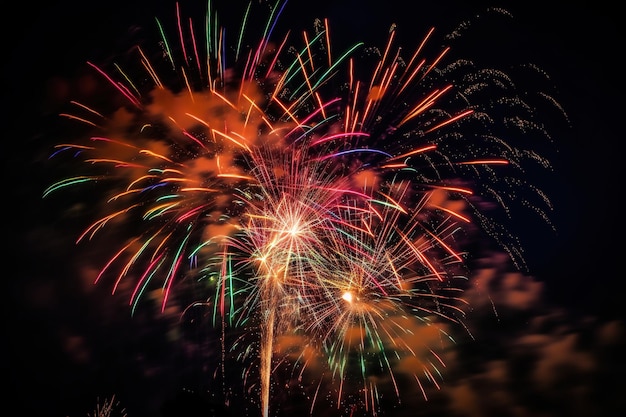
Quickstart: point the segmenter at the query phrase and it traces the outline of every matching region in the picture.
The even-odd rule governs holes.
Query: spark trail
[[[44,191],[44,197],[70,187],[95,190],[104,200],[96,207],[105,211],[76,240],[92,240],[105,230],[128,225],[132,235],[112,252],[95,281],[110,281],[114,294],[128,281],[134,282],[128,301],[133,312],[148,293],[159,293],[162,312],[171,300],[173,288],[191,279],[202,282],[223,334],[237,327],[260,335],[241,356],[254,352],[258,360],[259,399],[263,417],[271,415],[272,374],[278,355],[297,362],[311,363],[310,349],[326,358],[328,370],[339,382],[337,408],[354,406],[343,401],[355,371],[360,376],[359,405],[376,415],[381,388],[371,374],[383,371],[400,397],[398,378],[409,376],[426,398],[425,381],[436,386],[445,364],[429,341],[452,340],[445,323],[461,323],[465,312],[461,286],[455,283],[464,279],[464,232],[477,222],[505,247],[516,261],[520,251],[476,203],[482,199],[497,203],[506,211],[514,176],[527,158],[546,164],[537,154],[518,149],[496,136],[488,109],[494,102],[472,103],[473,96],[495,87],[510,102],[524,104],[501,73],[478,70],[465,60],[445,64],[449,47],[430,55],[428,46],[435,29],[426,32],[422,42],[407,58],[396,44],[394,27],[382,50],[356,43],[339,52],[333,42],[329,20],[315,20],[312,32],[276,34],[275,30],[286,2],[276,1],[259,33],[249,36],[249,19],[259,13],[252,1],[245,8],[236,37],[218,23],[217,13],[210,1],[203,21],[186,20],[176,2],[176,36],[170,37],[165,25],[157,19],[162,48],[158,63],[141,46],[136,47],[137,65],[129,69],[116,65],[107,69],[91,61],[87,64],[127,102],[110,114],[76,102],[62,116],[87,128],[86,139],[57,145],[52,157],[78,163],[77,174],[57,181]]]

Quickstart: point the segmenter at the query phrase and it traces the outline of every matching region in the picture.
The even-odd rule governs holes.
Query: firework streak
[[[73,110],[61,115],[91,130],[82,142],[58,144],[52,156],[78,162],[80,174],[58,181],[45,190],[44,197],[71,186],[96,190],[104,200],[95,207],[106,212],[85,229],[77,241],[91,240],[105,229],[126,227],[133,236],[114,249],[95,281],[111,282],[113,293],[132,281],[129,302],[133,312],[148,293],[157,293],[165,310],[174,288],[190,279],[202,283],[222,334],[235,327],[260,336],[246,351],[257,352],[261,415],[269,417],[273,369],[279,356],[306,365],[314,355],[326,357],[325,374],[337,382],[337,408],[359,406],[376,415],[381,390],[391,388],[400,397],[399,378],[411,381],[425,398],[428,385],[437,387],[444,363],[431,344],[447,345],[446,323],[461,323],[465,306],[456,279],[464,276],[463,232],[476,222],[497,238],[515,259],[518,251],[501,239],[502,235],[478,208],[476,201],[492,201],[506,208],[512,174],[532,152],[523,152],[499,138],[487,111],[495,101],[473,105],[472,98],[497,84],[509,95],[504,74],[478,70],[463,60],[444,65],[447,47],[430,55],[425,52],[434,30],[426,31],[422,42],[405,58],[395,43],[395,27],[381,50],[358,43],[336,52],[328,20],[315,20],[312,32],[277,34],[274,29],[285,3],[274,4],[260,33],[248,41],[249,16],[260,13],[251,2],[244,12],[241,26],[234,37],[217,23],[217,15],[210,2],[204,20],[185,19],[176,3],[177,34],[171,38],[158,18],[162,50],[157,63],[140,47],[136,47],[137,65],[129,69],[116,65],[105,68],[91,61],[87,64],[127,102],[115,111],[103,112],[75,101]],[[347,401],[348,382],[358,380],[359,400]]]

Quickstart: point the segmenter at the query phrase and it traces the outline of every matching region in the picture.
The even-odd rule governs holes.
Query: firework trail
[[[412,54],[405,58],[395,41],[395,27],[381,50],[358,43],[336,52],[328,20],[315,20],[312,32],[277,34],[275,28],[286,2],[271,4],[266,24],[250,38],[250,16],[259,12],[251,1],[234,36],[218,23],[217,11],[209,1],[204,20],[185,19],[176,3],[176,34],[173,38],[157,18],[162,50],[156,60],[139,45],[135,50],[138,65],[132,67],[88,65],[126,101],[122,107],[104,112],[77,101],[63,116],[85,127],[80,140],[57,145],[52,157],[77,162],[80,174],[57,181],[44,191],[44,197],[70,187],[93,190],[105,200],[95,206],[104,212],[76,240],[91,240],[107,230],[127,231],[130,237],[112,252],[95,281],[110,282],[114,293],[132,281],[129,304],[134,311],[147,294],[158,294],[163,312],[175,287],[189,281],[201,281],[221,332],[224,351],[240,348],[226,344],[228,330],[240,327],[260,336],[241,350],[257,358],[261,410],[264,417],[270,416],[271,376],[278,354],[307,365],[310,350],[324,354],[330,374],[339,381],[337,408],[343,406],[347,382],[355,371],[360,375],[359,402],[375,415],[381,389],[372,374],[385,372],[399,397],[398,373],[408,373],[426,398],[425,382],[437,386],[444,364],[429,340],[451,340],[444,323],[461,323],[464,314],[460,283],[464,275],[464,235],[476,222],[505,247],[515,261],[522,260],[518,249],[480,207],[487,200],[505,209],[520,181],[513,176],[527,158],[545,166],[546,161],[499,138],[488,110],[497,100],[527,110],[504,73],[478,70],[463,60],[444,65],[448,47],[429,55],[430,30]],[[478,105],[472,102],[494,88],[501,94]],[[532,206],[546,218],[544,208]],[[420,328],[431,336],[421,338]],[[539,199],[550,205],[537,189]]]

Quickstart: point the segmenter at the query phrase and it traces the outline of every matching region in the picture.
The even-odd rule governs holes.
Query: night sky
[[[549,417],[618,415],[626,412],[626,380],[623,252],[622,175],[623,68],[619,64],[624,43],[623,30],[617,25],[620,13],[606,2],[468,2],[458,1],[422,2],[411,9],[400,0],[315,2],[290,0],[282,23],[288,26],[308,28],[312,19],[329,17],[335,38],[384,43],[387,27],[396,22],[402,43],[414,47],[431,26],[448,32],[464,21],[473,22],[452,56],[465,56],[486,66],[534,63],[549,75],[549,88],[567,114],[566,120],[550,114],[552,143],[545,147],[554,170],[533,174],[531,180],[545,190],[553,206],[550,218],[555,230],[537,218],[515,220],[513,227],[524,247],[528,267],[516,272],[501,252],[476,259],[466,298],[474,309],[468,320],[474,339],[459,335],[459,347],[449,358],[449,375],[428,401],[406,401],[412,406],[387,410],[385,416],[536,416]],[[42,6],[15,4],[16,11],[5,14],[2,69],[5,137],[5,255],[6,321],[4,366],[5,384],[3,406],[22,415],[78,417],[92,415],[98,403],[114,395],[130,417],[237,415],[241,405],[224,406],[218,394],[212,395],[210,355],[219,350],[219,338],[200,317],[192,322],[144,310],[131,318],[124,298],[112,296],[107,286],[93,286],[90,280],[97,265],[89,265],[89,254],[97,258],[97,248],[79,249],[73,243],[82,228],[59,198],[51,202],[40,197],[52,178],[46,158],[54,144],[64,139],[54,120],[61,107],[83,89],[78,81],[87,70],[85,61],[108,62],[127,53],[134,41],[157,31],[154,16],[164,20],[175,15],[175,1],[111,1],[102,5],[68,0],[48,2]],[[488,6],[502,7],[512,14],[504,23],[481,25]],[[281,415],[289,415],[303,399],[296,393],[285,404]],[[232,14],[238,24],[242,6]],[[226,20],[231,12],[223,8]]]

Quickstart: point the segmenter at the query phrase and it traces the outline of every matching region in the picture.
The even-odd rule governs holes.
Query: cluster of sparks
[[[136,48],[140,69],[103,68],[92,62],[88,64],[126,100],[125,105],[108,115],[75,101],[73,110],[62,115],[90,129],[87,141],[57,145],[53,157],[80,162],[81,174],[58,181],[45,190],[44,197],[68,187],[103,187],[105,213],[83,231],[77,241],[93,240],[102,230],[128,224],[137,233],[115,249],[95,280],[112,282],[113,293],[125,282],[133,282],[129,303],[133,311],[148,292],[158,292],[164,310],[174,288],[189,279],[204,283],[207,300],[225,334],[231,328],[245,328],[259,335],[254,347],[258,360],[260,406],[264,417],[271,415],[272,370],[278,354],[296,351],[296,360],[307,362],[309,348],[325,357],[329,373],[339,382],[337,407],[346,406],[342,397],[348,375],[359,374],[361,404],[375,415],[379,387],[370,375],[384,373],[399,396],[399,379],[408,374],[426,398],[425,382],[437,386],[444,363],[429,342],[451,339],[441,322],[461,322],[465,306],[456,280],[464,276],[463,234],[477,216],[474,197],[487,198],[506,204],[491,180],[504,177],[520,164],[522,153],[492,134],[487,114],[470,103],[471,92],[485,83],[478,74],[461,95],[452,83],[437,84],[450,72],[461,71],[462,63],[441,65],[449,49],[445,48],[427,60],[425,51],[432,29],[407,60],[395,44],[396,31],[391,29],[386,45],[374,54],[359,42],[337,54],[328,20],[315,20],[314,31],[275,37],[274,29],[285,3],[280,1],[270,7],[268,22],[254,43],[245,42],[252,1],[246,10],[235,46],[226,44],[227,35],[210,3],[200,30],[192,19],[185,20],[176,4],[177,48],[159,22],[164,70],[160,71],[141,47]],[[357,58],[366,51],[374,61],[366,77]],[[175,74],[177,82],[162,81],[161,71]],[[291,46],[295,37],[301,46]]]

